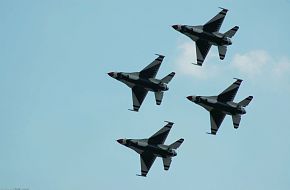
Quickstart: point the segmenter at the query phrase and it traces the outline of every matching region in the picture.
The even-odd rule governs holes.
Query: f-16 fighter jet
[[[139,72],[126,73],[124,72],[112,72],[108,73],[108,75],[124,83],[131,88],[132,88],[133,110],[129,109],[132,111],[138,111],[140,107],[148,92],[148,91],[152,91],[155,93],[156,105],[160,105],[162,101],[164,91],[166,91],[169,89],[167,85],[171,80],[174,77],[175,73],[173,72],[166,76],[162,79],[160,80],[155,78],[157,73],[164,58],[164,56],[155,54],[159,56],[150,64],[142,70]]]
[[[168,125],[166,125],[148,139],[121,139],[117,140],[117,142],[134,150],[139,154],[140,154],[141,168],[141,175],[137,175],[140,176],[146,177],[146,176],[154,162],[157,156],[162,158],[163,160],[164,170],[168,170],[170,166],[173,157],[177,155],[175,149],[179,148],[179,146],[183,143],[184,139],[180,139],[170,145],[164,145],[164,143],[173,124],[174,123],[170,122],[166,121]]]
[[[226,9],[220,8],[223,10],[218,13],[218,14],[205,24],[203,25],[194,26],[182,25],[173,25],[172,27],[176,30],[182,33],[190,38],[194,41],[196,42],[196,47],[197,63],[196,65],[202,66],[203,63],[212,45],[218,46],[219,55],[221,60],[223,60],[225,56],[227,50],[227,46],[232,44],[231,38],[233,37],[239,28],[240,27],[236,26],[224,33],[220,33],[219,30],[222,24],[228,10]]]
[[[237,92],[242,81],[241,79],[236,79],[236,81],[225,90],[217,96],[188,96],[187,99],[203,107],[208,111],[210,112],[211,131],[212,132],[208,134],[216,135],[217,132],[220,126],[226,115],[227,114],[232,116],[232,119],[234,127],[236,130],[238,128],[240,123],[241,117],[241,115],[246,113],[245,108],[251,101],[253,99],[253,95],[246,98],[238,103],[233,102],[233,100]]]

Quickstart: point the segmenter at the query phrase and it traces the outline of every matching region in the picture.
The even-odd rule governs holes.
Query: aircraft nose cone
[[[106,73],[110,76],[113,77],[114,76],[114,72],[113,72]]]
[[[187,99],[191,101],[195,98],[192,96],[187,96]]]
[[[178,25],[173,25],[172,28],[174,28],[176,31],[178,29]]]
[[[187,99],[191,101],[196,103],[197,101],[197,97],[195,96],[188,96]]]
[[[117,143],[123,144],[123,139],[119,139],[115,141],[119,142]]]

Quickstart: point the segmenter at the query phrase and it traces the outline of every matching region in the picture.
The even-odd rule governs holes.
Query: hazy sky
[[[289,38],[290,0],[255,1],[247,0],[240,1],[226,0],[221,1],[199,0],[162,1],[56,0],[42,1],[0,0],[0,149],[0,189],[27,188],[31,190],[130,189],[146,190],[151,189],[246,190],[290,190],[290,123],[288,118],[290,111],[290,55]],[[233,45],[229,47],[225,60],[219,60],[217,48],[213,46],[202,68],[189,64],[196,60],[194,42],[170,27],[174,24],[200,25],[205,23],[220,11],[219,6],[230,9],[221,28],[222,33],[237,25],[241,27],[233,39]],[[156,58],[155,53],[164,54],[165,58],[156,78],[161,78],[173,71],[177,72],[165,94],[161,107],[156,105],[153,93],[149,92],[138,114],[126,110],[133,107],[130,88],[106,75],[111,71],[121,71],[130,72],[139,71]],[[238,131],[233,128],[231,117],[227,116],[220,128],[217,136],[205,135],[210,129],[209,114],[202,108],[187,100],[186,95],[216,95],[234,82],[234,76],[244,80],[235,99],[239,101],[250,95],[255,96],[252,102],[247,108],[247,114],[243,116]],[[175,123],[166,141],[168,145],[181,137],[185,139],[172,163],[169,171],[164,171],[161,158],[157,158],[146,178],[136,177],[140,172],[140,162],[138,154],[114,141],[120,138],[147,138],[165,125],[164,119]]]

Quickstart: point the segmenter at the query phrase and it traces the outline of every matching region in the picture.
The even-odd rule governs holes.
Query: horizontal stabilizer
[[[159,105],[161,104],[163,97],[164,92],[162,91],[157,91],[159,92],[155,92],[155,96],[156,104]]]
[[[241,115],[232,115],[233,124],[235,129],[237,129],[239,126],[241,119]]]
[[[250,96],[246,98],[245,99],[238,103],[238,105],[245,107],[250,103],[253,98],[253,96]]]
[[[175,72],[171,72],[170,74],[166,76],[162,79],[161,80],[162,83],[166,83],[167,84],[171,81],[175,74]]]
[[[182,139],[180,139],[173,143],[169,146],[171,149],[175,149],[179,148],[179,146],[183,143],[184,139],[180,138]]]
[[[164,170],[168,170],[170,166],[172,159],[171,157],[165,157],[167,158],[163,158],[163,160]]]
[[[232,38],[238,30],[239,28],[240,27],[236,26],[234,27],[228,31],[224,33],[224,36],[227,37]]]
[[[225,56],[227,49],[227,47],[225,46],[218,46],[219,56],[221,60],[223,60]]]

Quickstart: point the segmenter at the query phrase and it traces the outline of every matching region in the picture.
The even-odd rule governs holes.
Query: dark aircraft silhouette
[[[231,38],[233,37],[239,28],[240,27],[236,26],[224,33],[220,33],[219,30],[222,24],[228,10],[222,8],[222,10],[218,14],[205,24],[203,25],[194,26],[184,25],[173,25],[172,27],[176,30],[187,36],[196,42],[196,49],[197,63],[196,65],[202,66],[203,63],[212,45],[218,46],[219,55],[221,60],[223,60],[225,56],[227,50],[227,46],[232,44]]]
[[[175,73],[173,72],[166,76],[162,79],[160,80],[155,78],[156,75],[164,58],[164,56],[162,55],[158,55],[157,53],[158,57],[154,61],[142,70],[139,72],[126,73],[124,72],[112,72],[108,73],[108,75],[124,83],[131,88],[132,88],[133,110],[130,111],[138,111],[140,107],[148,92],[148,91],[152,91],[155,93],[156,105],[160,105],[162,101],[164,91],[166,91],[169,89],[167,85],[171,80],[174,77]]]
[[[209,134],[216,135],[217,132],[226,115],[231,115],[232,117],[234,127],[236,130],[239,126],[241,118],[241,115],[246,114],[245,107],[250,103],[254,96],[250,96],[238,103],[233,102],[235,96],[237,92],[242,81],[241,79],[237,79],[236,81],[225,90],[217,96],[188,96],[187,99],[201,106],[210,112],[211,129],[211,133]]]
[[[168,135],[173,124],[172,122],[168,122],[167,125],[166,125],[148,139],[120,139],[116,141],[119,142],[119,143],[132,149],[137,152],[140,156],[141,166],[141,175],[138,176],[141,176],[146,177],[147,174],[154,162],[157,156],[158,157],[162,157],[163,160],[164,170],[168,170],[170,166],[173,157],[177,155],[175,149],[179,148],[179,146],[183,143],[184,139],[180,139],[170,145],[164,145],[164,143]]]

